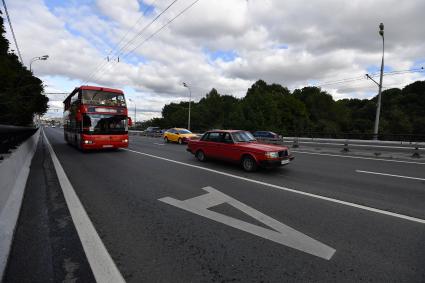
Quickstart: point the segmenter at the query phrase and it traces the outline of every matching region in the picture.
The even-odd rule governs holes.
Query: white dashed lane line
[[[296,153],[312,155],[325,156],[335,157],[346,158],[356,159],[367,160],[379,161],[386,162],[403,163],[410,164],[425,165],[425,162],[406,161],[402,160],[382,159],[368,157],[356,156],[341,155],[335,154],[320,153],[312,152],[301,151],[295,150],[291,150],[291,152]]]
[[[370,174],[377,175],[392,177],[407,179],[417,180],[424,181],[425,181],[425,179],[423,178],[414,177],[399,175],[384,173],[368,171],[360,170],[354,170],[358,173]]]

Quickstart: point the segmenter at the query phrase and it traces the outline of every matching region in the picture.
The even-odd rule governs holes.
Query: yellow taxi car
[[[176,142],[180,144],[187,143],[189,139],[196,137],[197,137],[197,135],[184,128],[173,128],[166,130],[163,135],[164,141],[168,143],[169,142]]]

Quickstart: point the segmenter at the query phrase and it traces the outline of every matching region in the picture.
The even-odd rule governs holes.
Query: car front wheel
[[[200,150],[196,152],[196,158],[201,162],[202,162],[206,161],[206,157],[203,151],[201,150]]]
[[[242,160],[242,168],[247,172],[252,172],[256,170],[257,169],[257,165],[256,161],[253,158],[249,156],[244,156]]]

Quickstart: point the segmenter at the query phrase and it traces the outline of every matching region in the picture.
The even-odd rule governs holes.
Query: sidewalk
[[[2,282],[96,282],[87,260],[64,199],[53,165],[52,161],[43,139],[41,138],[31,164],[30,172],[27,182],[23,201],[11,251],[4,277]]]

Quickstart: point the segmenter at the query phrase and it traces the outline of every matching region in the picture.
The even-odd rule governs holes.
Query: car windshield
[[[83,131],[87,133],[100,134],[106,134],[121,133],[127,131],[127,120],[125,116],[110,115],[94,114],[85,114],[83,117]]]
[[[192,132],[188,130],[184,129],[185,130],[178,130],[177,132],[180,134],[191,134]]]
[[[251,142],[256,141],[256,140],[253,135],[249,132],[245,131],[238,131],[240,132],[236,132],[232,133],[233,140],[236,142]]]
[[[126,106],[124,96],[122,93],[110,92],[103,91],[97,90],[83,90],[82,93],[82,103],[85,104],[95,105],[116,106]]]

